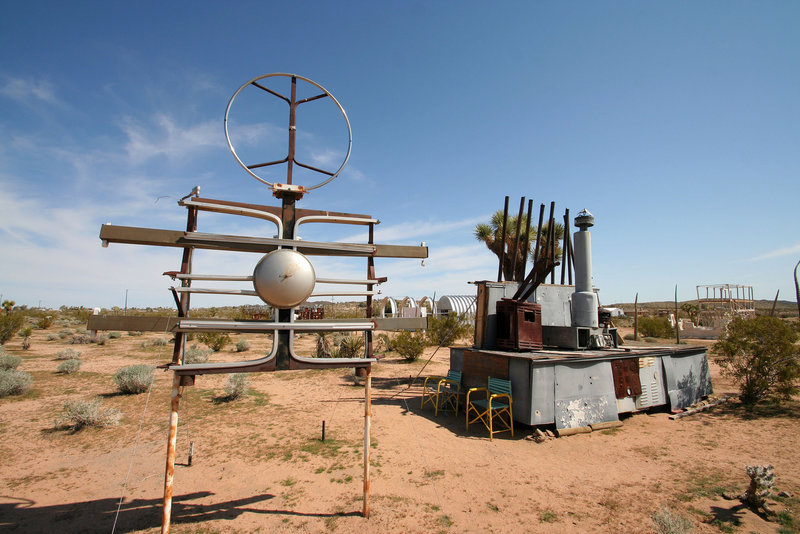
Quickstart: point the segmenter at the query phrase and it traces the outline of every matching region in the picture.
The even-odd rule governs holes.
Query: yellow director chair
[[[513,437],[513,420],[512,403],[513,405],[511,382],[507,380],[489,377],[487,388],[470,388],[467,393],[466,404],[466,429],[469,430],[469,424],[478,421],[482,422],[489,431],[491,441],[495,433],[510,431]],[[472,393],[485,392],[485,398],[475,399],[471,398]],[[474,417],[470,420],[470,414],[474,412]],[[499,423],[500,430],[494,430]],[[503,398],[508,402],[503,402]]]
[[[444,411],[448,411],[451,407],[458,415],[458,408],[461,392],[461,387],[462,373],[458,371],[449,370],[446,377],[436,376],[427,376],[423,384],[423,388],[421,405],[421,409],[425,407],[426,403],[431,404],[435,407],[435,415],[437,415],[440,408]]]

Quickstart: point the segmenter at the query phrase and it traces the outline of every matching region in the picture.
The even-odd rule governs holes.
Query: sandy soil
[[[463,415],[433,415],[432,409],[420,410],[421,379],[412,382],[434,350],[430,348],[419,362],[408,364],[390,354],[373,368],[371,517],[362,518],[363,387],[355,385],[351,370],[277,372],[251,376],[251,394],[243,400],[223,402],[225,376],[203,376],[185,393],[179,428],[172,532],[594,532],[627,533],[652,532],[651,516],[665,505],[694,521],[694,532],[777,532],[779,526],[719,496],[723,488],[741,492],[746,486],[745,464],[774,464],[778,487],[796,496],[775,506],[797,508],[800,479],[796,448],[800,427],[796,402],[747,414],[736,401],[674,422],[665,411],[629,415],[621,428],[536,443],[525,439],[532,429],[518,425],[513,437],[506,434],[491,440],[477,427],[465,433]],[[20,369],[34,374],[34,389],[25,396],[0,399],[0,529],[7,532],[158,532],[160,526],[171,374],[159,371],[152,394],[118,395],[112,377],[116,369],[136,363],[162,364],[171,357],[171,346],[141,348],[141,343],[164,335],[127,336],[99,345],[75,346],[84,353],[82,370],[72,375],[56,374],[56,353],[70,345],[45,339],[64,326],[36,332],[31,350],[23,352],[15,339],[5,349],[24,358]],[[89,428],[73,433],[53,427],[65,399],[95,399],[122,412],[121,425],[109,428]],[[436,353],[421,375],[447,373],[449,352],[443,348]],[[736,389],[712,366],[715,394],[733,394]],[[248,335],[254,346],[245,356],[252,359],[265,350],[267,341]],[[190,441],[194,443],[193,465],[186,465]],[[235,360],[243,356],[227,349],[221,357]],[[322,422],[326,424],[326,442],[320,442]]]

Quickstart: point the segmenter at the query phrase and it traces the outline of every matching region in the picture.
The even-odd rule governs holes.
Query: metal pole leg
[[[180,384],[181,378],[176,372],[173,378],[173,382],[171,398],[171,409],[169,425],[168,443],[162,515],[162,534],[169,534],[170,528],[173,488],[178,420],[178,411],[183,388]]]
[[[365,519],[369,517],[370,469],[370,441],[371,419],[371,365],[366,367],[365,388],[365,415],[364,438],[364,468],[363,509],[362,514]]]

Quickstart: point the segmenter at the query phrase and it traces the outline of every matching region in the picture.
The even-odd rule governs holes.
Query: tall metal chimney
[[[597,295],[593,292],[592,276],[591,235],[588,228],[594,225],[594,216],[584,208],[575,218],[574,223],[580,230],[574,233],[574,257],[575,279],[575,291],[572,297],[572,320],[573,326],[586,327],[599,327]]]

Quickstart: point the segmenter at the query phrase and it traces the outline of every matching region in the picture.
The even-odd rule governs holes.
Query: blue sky
[[[696,284],[733,283],[754,285],[756,298],[793,299],[792,269],[800,256],[797,205],[800,194],[800,4],[793,2],[712,2],[67,2],[4,2],[0,12],[0,294],[27,305],[122,306],[128,289],[130,306],[171,306],[170,281],[160,273],[180,267],[179,250],[114,244],[103,250],[97,237],[102,223],[182,230],[186,212],[174,202],[199,184],[205,197],[278,205],[266,187],[244,173],[227,149],[222,119],[230,96],[247,80],[271,72],[291,72],[310,78],[331,91],[347,111],[353,129],[353,155],[340,177],[302,199],[299,207],[370,214],[380,219],[375,240],[395,244],[429,244],[431,257],[425,262],[377,260],[377,274],[390,277],[381,291],[390,296],[460,294],[475,291],[466,281],[495,278],[495,257],[472,237],[472,228],[502,206],[506,194],[515,210],[520,197],[593,213],[594,280],[603,302],[670,299],[677,283],[681,300],[694,298]],[[267,160],[284,157],[286,116],[254,102],[234,110],[242,146]],[[339,161],[347,147],[339,124],[324,110],[313,127],[298,134],[306,157],[319,165]],[[248,275],[259,258],[253,255],[200,253],[195,270]],[[268,225],[203,213],[200,231],[264,236],[274,231]],[[363,262],[313,260],[319,276],[363,275]],[[357,229],[315,227],[303,238],[341,240],[361,238]],[[257,303],[231,297],[197,297],[194,305]]]

